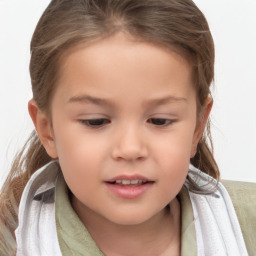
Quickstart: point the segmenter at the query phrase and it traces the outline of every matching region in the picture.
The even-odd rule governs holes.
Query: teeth
[[[148,181],[142,180],[116,180],[115,183],[125,185],[133,185],[144,184]]]

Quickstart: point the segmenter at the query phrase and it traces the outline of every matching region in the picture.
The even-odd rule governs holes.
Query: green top
[[[256,183],[245,182],[235,181],[222,181],[222,183],[225,187],[229,193],[239,221],[241,229],[247,249],[249,256],[253,256],[256,255]]]
[[[103,256],[104,254],[100,250],[79,218],[73,209],[70,203],[67,186],[62,175],[60,175],[56,185],[56,220],[57,232],[60,248],[63,256]],[[255,236],[256,224],[256,184],[253,183],[222,181],[231,196],[241,227],[249,256],[256,252],[256,240]],[[181,256],[197,256],[196,240],[196,236],[192,206],[187,189],[184,186],[178,196],[181,206],[181,221],[182,225],[181,230]]]
[[[104,255],[100,250],[79,218],[75,212],[72,207],[69,199],[67,186],[62,175],[61,174],[58,178],[56,186],[56,199],[55,197],[56,206],[56,222],[57,232],[60,248],[63,256],[102,256]]]
[[[72,207],[69,199],[67,186],[61,174],[57,180],[56,189],[56,220],[57,232],[60,248],[63,256],[102,256],[104,255],[100,250],[79,218],[75,212]],[[184,187],[179,194],[179,199],[181,203],[182,232],[181,256],[197,256],[195,227],[194,227],[192,207],[187,190]]]

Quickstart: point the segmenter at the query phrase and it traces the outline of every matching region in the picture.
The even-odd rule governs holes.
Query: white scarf
[[[17,244],[17,252],[16,256],[61,256],[57,235],[55,219],[55,214],[54,191],[56,180],[60,170],[57,162],[51,162],[34,173],[26,186],[21,199],[19,210],[19,225],[15,232]],[[237,256],[248,256],[240,227],[230,198],[226,190],[220,182],[214,195],[202,195],[189,192],[190,197],[194,214],[197,243],[198,256],[222,256],[226,255]],[[210,176],[203,173],[191,165],[190,170],[191,175],[195,175],[199,173],[204,179],[199,180],[197,184],[211,180]]]
[[[248,255],[238,220],[230,197],[224,186],[220,183],[218,183],[215,193],[207,195],[197,194],[189,191],[189,193],[194,215],[197,243],[198,256],[224,256],[228,255],[233,256],[246,256]],[[194,166],[190,165],[190,175],[196,177],[199,173],[201,178],[197,180],[197,184],[201,186],[212,186],[216,184],[216,180],[197,169]]]
[[[57,178],[59,172],[59,168],[57,162],[51,162],[34,173],[28,182],[23,192],[19,208],[19,213],[18,217],[19,223],[18,227],[15,231],[17,246],[17,252],[16,256],[62,256],[60,249],[57,236],[55,217],[54,189]]]

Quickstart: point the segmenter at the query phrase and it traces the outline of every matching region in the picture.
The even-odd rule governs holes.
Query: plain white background
[[[221,171],[222,178],[236,180],[251,181],[256,182],[256,169],[254,160],[256,156],[256,48],[256,0],[194,0],[207,18],[215,41],[216,53],[216,67],[215,87],[213,91],[214,105],[211,117],[213,122],[213,137],[215,148],[215,155]],[[32,34],[38,20],[50,0],[0,0],[0,187],[7,174],[16,151],[21,148],[33,127],[27,112],[27,101],[31,98],[29,73],[28,69],[29,63],[29,45]]]

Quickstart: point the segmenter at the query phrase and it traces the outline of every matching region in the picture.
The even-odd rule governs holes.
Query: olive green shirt
[[[58,179],[56,186],[56,220],[57,232],[60,248],[63,256],[103,256],[104,254],[100,250],[79,218],[73,209],[70,202],[66,183],[61,175]],[[256,241],[255,237],[256,223],[256,184],[241,182],[223,182],[230,194],[232,199],[237,198],[233,202],[235,209],[236,210],[249,255],[253,255],[256,251]],[[182,225],[181,230],[181,256],[197,256],[196,240],[196,236],[193,213],[192,207],[187,189],[184,186],[178,196],[181,207],[181,221]],[[252,192],[248,194],[248,188]],[[236,186],[231,186],[234,183]]]
[[[239,221],[241,229],[247,249],[248,255],[251,256],[256,256],[256,183],[245,182],[235,181],[222,181],[222,183],[225,187],[229,193]]]

